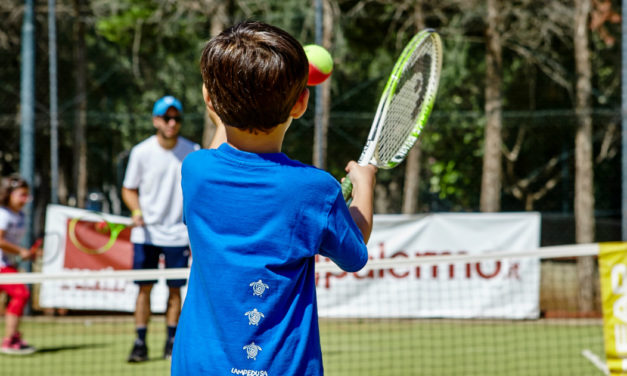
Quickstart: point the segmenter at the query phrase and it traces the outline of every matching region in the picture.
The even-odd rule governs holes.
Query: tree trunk
[[[321,99],[321,103],[314,103],[321,106],[320,128],[320,132],[315,132],[314,147],[312,159],[318,168],[325,169],[328,145],[328,132],[330,112],[331,84],[330,78],[317,87],[313,89],[313,100],[317,95],[317,91],[320,90]],[[322,46],[330,51],[332,47],[333,26],[333,19],[332,6],[328,0],[322,0]],[[320,147],[316,147],[318,144]]]
[[[405,167],[405,178],[403,190],[402,214],[412,214],[417,212],[419,203],[419,195],[421,154],[420,142],[418,141],[411,150],[408,155]],[[417,32],[425,28],[425,23],[423,9],[424,0],[417,0],[414,9],[414,21]]]
[[[402,214],[413,214],[418,211],[419,199],[420,169],[421,154],[420,141],[418,141],[408,154],[405,169],[405,178],[403,190]]]
[[[211,21],[210,33],[212,37],[217,35],[224,30],[229,22],[229,17],[228,13],[229,1],[221,1],[216,4],[215,12],[212,14]],[[208,109],[206,109],[202,139],[202,148],[208,148],[214,136],[216,129],[215,125],[209,116]]]
[[[81,12],[86,0],[74,0],[73,3],[75,16],[74,35],[75,85],[77,104],[75,115],[74,138],[73,152],[74,156],[74,175],[76,191],[76,206],[81,208],[85,207],[87,195],[87,151],[86,128],[87,95],[86,82],[86,63],[85,24]]]
[[[484,143],[484,152],[480,204],[480,211],[485,212],[496,212],[500,210],[501,181],[501,155],[502,139],[501,135],[502,123],[502,95],[501,91],[502,81],[502,48],[499,30],[499,0],[487,0],[487,19],[486,42],[487,51],[486,56],[486,80],[485,97],[486,125]]]
[[[574,35],[576,82],[576,103],[577,129],[575,141],[575,198],[574,202],[576,235],[576,243],[589,243],[594,241],[595,233],[593,171],[592,128],[591,105],[591,67],[588,34],[588,24],[591,7],[591,0],[575,0],[575,29]],[[591,312],[594,308],[594,277],[595,265],[593,257],[579,257],[578,262],[578,274],[580,287],[579,302],[579,309],[583,312]]]

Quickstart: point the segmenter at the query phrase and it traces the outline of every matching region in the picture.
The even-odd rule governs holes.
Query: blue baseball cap
[[[170,107],[175,107],[173,108],[177,109],[182,115],[183,111],[182,105],[180,101],[174,97],[169,95],[163,97],[156,101],[153,107],[152,116],[161,116],[165,115],[167,111]]]

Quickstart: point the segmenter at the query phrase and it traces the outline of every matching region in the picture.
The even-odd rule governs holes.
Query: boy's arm
[[[352,199],[349,209],[351,216],[360,230],[364,239],[364,243],[368,242],[372,230],[373,222],[373,205],[375,178],[377,169],[374,165],[360,166],[355,161],[351,161],[346,165],[346,170],[353,184]]]

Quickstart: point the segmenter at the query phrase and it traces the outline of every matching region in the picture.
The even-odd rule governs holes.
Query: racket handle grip
[[[344,199],[347,203],[348,204],[350,203],[353,186],[352,182],[347,174],[341,184],[341,188]]]

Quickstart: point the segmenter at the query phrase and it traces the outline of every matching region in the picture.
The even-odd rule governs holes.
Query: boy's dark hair
[[[282,29],[260,22],[246,21],[227,29],[207,43],[202,53],[200,66],[204,84],[217,114],[224,124],[252,132],[261,131],[268,132],[273,128],[287,120],[291,110],[306,87],[308,76],[308,61],[302,46],[298,41]]]
[[[22,188],[28,188],[29,186],[27,182],[18,175],[12,175],[4,178],[0,182],[0,205],[5,206],[9,206],[10,197],[11,193],[17,189]]]

